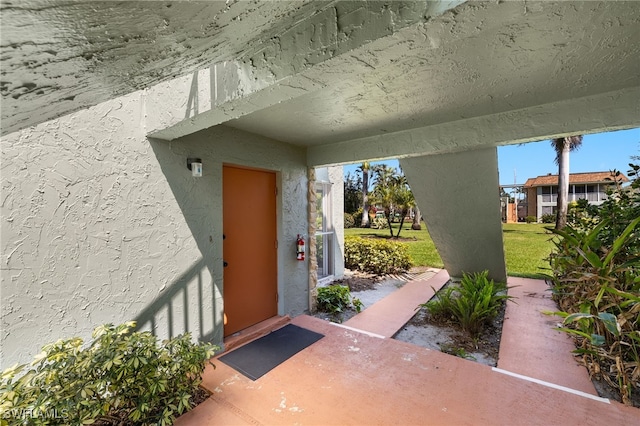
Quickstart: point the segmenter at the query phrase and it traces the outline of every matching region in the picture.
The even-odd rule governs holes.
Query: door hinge
[[[274,191],[276,196],[278,196],[278,187],[275,187]]]
[[[277,291],[276,293],[276,303],[280,302],[279,301],[279,295]]]

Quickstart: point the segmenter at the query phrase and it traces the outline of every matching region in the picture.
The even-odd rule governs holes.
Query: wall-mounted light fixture
[[[199,158],[187,158],[187,165],[188,169],[192,171],[192,176],[197,177],[202,177],[202,160]]]

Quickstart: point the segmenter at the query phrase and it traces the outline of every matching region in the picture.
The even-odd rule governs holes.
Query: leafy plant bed
[[[620,393],[618,389],[608,383],[603,379],[592,378],[592,382],[599,396],[605,398],[622,403]],[[635,388],[629,399],[630,403],[629,405],[640,409],[640,389]]]
[[[134,426],[140,423],[134,422],[127,418],[127,411],[120,411],[118,412],[114,412],[109,419],[102,418],[93,423],[92,425],[99,426]],[[210,393],[200,386],[194,393],[189,400],[192,409],[203,402],[210,397]]]
[[[95,424],[106,425],[153,424],[172,425],[175,418],[209,397],[200,386],[202,373],[218,347],[208,343],[194,343],[189,332],[160,343],[150,331],[135,331],[136,323],[132,321],[116,326],[108,324],[97,327],[92,334],[92,342],[85,344],[81,338],[62,339],[44,346],[42,351],[30,365],[16,365],[5,370],[0,378],[0,418],[12,420],[11,424]]]
[[[382,277],[378,275],[354,271],[348,277],[334,281],[333,284],[338,284],[347,286],[352,293],[375,289],[377,284],[382,280]]]
[[[428,312],[426,308],[421,308],[412,318],[393,338],[398,340],[435,350],[491,366],[497,366],[498,356],[505,309],[505,302],[503,302],[496,316],[492,321],[477,338],[471,338],[456,322],[435,317]]]
[[[502,303],[497,315],[478,338],[472,338],[452,321],[440,319],[431,316],[425,308],[421,308],[405,326],[393,337],[396,339],[461,357],[488,365],[495,366],[497,361],[505,309],[506,304]],[[347,277],[333,283],[348,286],[351,291],[351,296],[362,300],[365,308],[376,302],[402,286],[405,282],[390,279],[375,275],[358,272],[353,272]],[[315,317],[329,321],[340,323],[345,322],[357,314],[356,309],[348,308],[338,313],[316,312]],[[412,268],[411,273],[417,274],[425,272],[427,267]]]
[[[335,280],[331,285],[338,285],[347,287],[350,292],[350,296],[357,301],[362,311],[403,286],[406,282],[406,278],[402,279],[398,279],[391,276],[378,275],[364,272],[347,270],[345,278],[339,280]],[[350,305],[338,312],[324,312],[320,309],[316,312],[312,315],[318,318],[338,323],[344,322],[356,315],[359,312]],[[417,275],[425,271],[427,268],[422,267],[418,268],[412,268],[408,275]],[[319,299],[319,307],[320,308],[320,296]]]
[[[336,323],[342,323],[348,320],[358,313],[353,309],[350,308],[340,313],[335,314],[324,312],[317,311],[312,315],[317,318]]]

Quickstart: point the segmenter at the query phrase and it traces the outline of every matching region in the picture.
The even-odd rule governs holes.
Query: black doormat
[[[219,360],[232,367],[252,380],[256,380],[292,356],[324,337],[324,335],[290,324],[283,327],[220,357]]]

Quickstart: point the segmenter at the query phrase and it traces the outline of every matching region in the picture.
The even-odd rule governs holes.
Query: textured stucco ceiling
[[[120,95],[125,94],[224,60],[232,60],[277,30],[279,25],[288,25],[305,19],[330,2],[318,2],[312,6],[309,1],[118,1],[2,0],[0,4],[0,56],[1,60],[0,89],[2,96],[2,134],[79,110]]]
[[[404,28],[393,35],[379,39],[304,72],[308,77],[324,82],[324,88],[286,103],[281,103],[229,122],[233,126],[294,143],[312,145],[348,140],[508,111],[632,87],[640,86],[640,3],[602,2],[543,2],[467,3],[438,18]]]
[[[251,66],[255,78],[263,80],[260,89],[279,90],[279,83],[292,76],[302,76],[315,84],[307,93],[262,109],[249,108],[247,114],[228,121],[228,125],[300,145],[331,143],[514,110],[628,88],[640,87],[640,4],[634,1],[499,1],[479,2],[441,1],[390,1],[348,2],[336,1],[84,2],[41,0],[2,1],[1,61],[2,130],[5,134],[195,70],[228,59]]]

